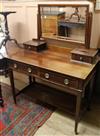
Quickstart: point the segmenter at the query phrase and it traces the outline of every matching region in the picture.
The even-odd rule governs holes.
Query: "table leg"
[[[90,110],[91,108],[91,104],[92,98],[94,87],[95,75],[91,80],[89,84],[89,88],[88,101],[88,105],[87,110]]]
[[[11,70],[9,70],[10,84],[11,82],[12,93],[15,104],[16,104],[16,98],[15,87],[14,82],[13,71]]]
[[[80,118],[80,111],[81,105],[81,101],[82,97],[80,92],[77,96],[76,104],[76,108],[75,119],[75,134],[78,134],[77,129],[78,129],[78,125]]]
[[[3,107],[4,105],[3,104],[4,102],[2,96],[1,83],[0,85],[0,106]]]

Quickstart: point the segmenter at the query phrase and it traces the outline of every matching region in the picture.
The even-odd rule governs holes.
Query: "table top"
[[[7,47],[7,53],[4,47],[0,51],[4,56],[5,57],[10,59],[13,60],[21,62],[35,66],[49,70],[60,73],[66,75],[74,77],[85,80],[94,68],[97,65],[95,64],[89,64],[79,63],[71,61],[71,57],[70,53],[71,49],[59,48],[57,50],[55,46],[49,47],[49,49],[41,52],[30,51],[25,49],[22,49],[18,47],[13,43],[13,44],[8,44]]]
[[[17,13],[14,11],[3,11],[1,12],[0,13],[2,15],[7,16],[8,14]]]

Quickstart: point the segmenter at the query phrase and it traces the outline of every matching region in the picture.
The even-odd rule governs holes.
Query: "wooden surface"
[[[70,56],[70,49],[61,48],[56,49],[55,48],[53,52],[53,48],[47,50],[39,53],[32,51],[28,51],[24,49],[19,48],[15,45],[14,44],[10,44],[6,47],[9,48],[8,53],[8,55],[5,50],[2,49],[1,51],[6,58],[10,58],[10,59],[18,61],[32,65],[37,66],[41,68],[45,68],[45,69],[60,73],[66,75],[75,77],[81,79],[86,79],[91,72],[95,66],[97,64],[89,65],[73,62],[71,61]]]
[[[8,49],[6,53],[5,50],[0,51],[3,53],[3,54],[7,59],[9,70],[11,69],[12,73],[14,72],[12,71],[17,71],[28,75],[29,77],[30,75],[30,83],[32,83],[31,81],[31,77],[35,77],[43,80],[48,82],[49,84],[52,83],[57,86],[63,87],[67,89],[65,91],[60,89],[60,92],[67,93],[71,94],[73,97],[73,94],[76,98],[75,117],[75,129],[74,127],[75,134],[78,134],[77,130],[80,117],[81,108],[82,102],[82,98],[83,98],[86,91],[86,87],[90,82],[90,89],[88,89],[88,93],[90,94],[91,93],[93,89],[92,85],[94,84],[91,82],[94,77],[96,70],[96,64],[92,65],[88,65],[70,62],[70,53],[71,49],[64,48],[60,47],[59,48],[53,45],[53,46],[44,51],[37,53],[39,52],[30,51],[23,49],[22,49],[18,47],[13,44],[9,44],[9,45],[5,47]],[[90,105],[90,100],[91,100],[88,96],[87,98],[87,102],[88,102],[85,109]],[[48,100],[50,99],[50,101],[46,101],[47,102],[52,102],[52,97],[49,97],[50,95],[47,97],[44,98]],[[15,90],[13,89],[15,101],[16,102]],[[57,96],[59,91],[59,90],[55,92]],[[12,76],[10,76],[12,82],[13,80],[14,81]],[[14,82],[11,83],[13,84],[11,84],[13,87],[14,89]],[[48,87],[44,86],[47,91],[48,91]],[[38,85],[39,89],[40,91],[40,87]],[[31,89],[29,88],[28,88],[29,90]],[[57,102],[60,103],[60,101]],[[53,49],[54,47],[54,51]]]
[[[98,50],[94,49],[89,50],[91,49],[85,49],[77,48],[73,50],[72,49],[71,53],[78,54],[80,55],[93,57],[97,54]]]

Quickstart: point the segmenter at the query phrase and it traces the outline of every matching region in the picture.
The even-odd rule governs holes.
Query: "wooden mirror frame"
[[[41,25],[41,13],[40,8],[43,7],[86,7],[87,8],[86,15],[86,19],[85,34],[85,40],[84,44],[81,44],[85,46],[85,48],[89,49],[90,47],[91,33],[92,19],[92,12],[89,12],[89,5],[83,4],[84,5],[79,4],[75,5],[69,4],[39,4],[38,7],[38,15],[37,19],[39,20],[37,20],[38,24],[38,39],[41,39],[42,33],[42,32],[41,28],[42,30]],[[73,41],[67,41],[66,39],[66,42],[74,43],[74,39]],[[78,45],[78,42],[77,43]]]

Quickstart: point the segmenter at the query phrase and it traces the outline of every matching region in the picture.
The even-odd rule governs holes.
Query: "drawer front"
[[[37,47],[29,45],[24,45],[24,48],[31,51],[39,51],[39,47]],[[41,44],[41,46],[42,46],[42,45]]]
[[[80,55],[76,54],[72,54],[72,59],[75,60],[82,61],[83,62],[92,63],[93,61],[91,57],[87,56]]]
[[[54,72],[47,70],[42,69],[40,70],[39,71],[39,75],[40,77],[52,82],[57,84],[66,86],[74,88],[76,88],[77,90],[78,86],[78,80],[72,77],[71,77],[64,75],[63,75],[59,73]]]
[[[47,49],[47,47],[45,43],[37,46],[31,45],[25,45],[24,43],[24,48],[28,50],[34,51],[38,51],[36,52],[41,51]]]
[[[35,50],[32,46],[28,45],[24,45],[24,48],[30,50]]]
[[[12,60],[9,60],[8,63],[9,67],[16,71],[17,71],[27,74],[35,74],[36,76],[37,72],[37,71],[36,67],[22,63]]]

